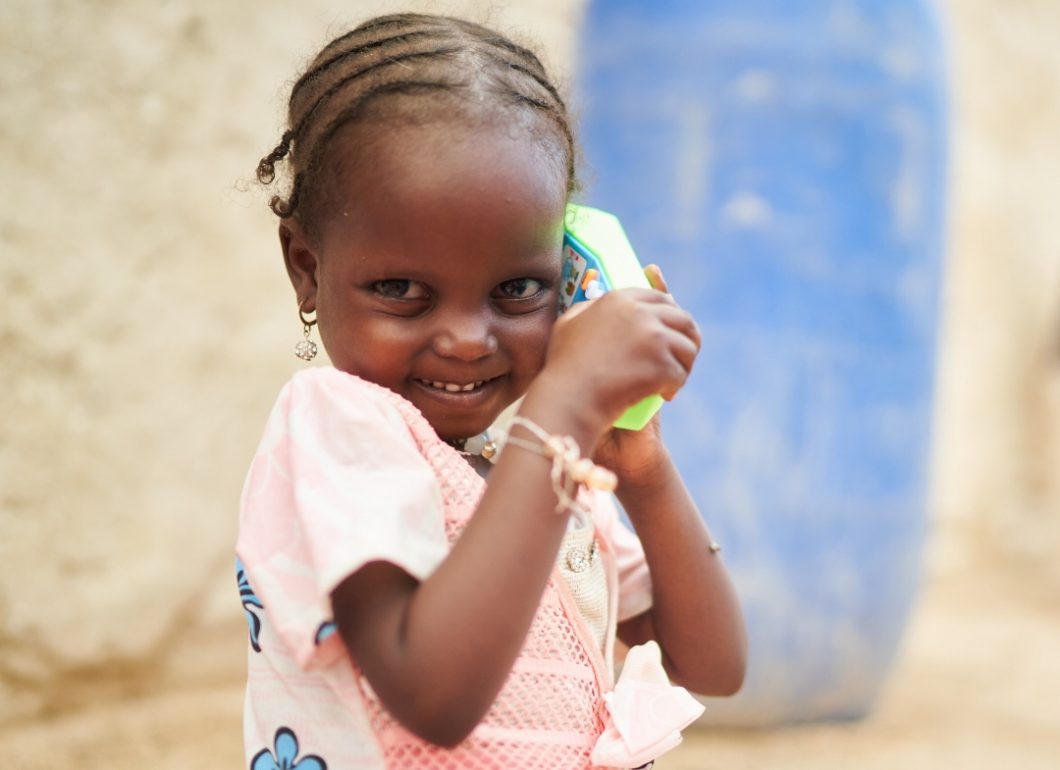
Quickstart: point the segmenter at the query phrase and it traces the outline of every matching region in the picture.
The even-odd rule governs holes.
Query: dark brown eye
[[[505,299],[527,299],[535,296],[543,290],[543,286],[541,282],[535,279],[529,278],[518,278],[502,282],[497,288],[499,295]]]
[[[388,279],[374,282],[373,290],[383,297],[390,299],[412,300],[425,299],[429,297],[425,287],[420,282],[404,279]]]

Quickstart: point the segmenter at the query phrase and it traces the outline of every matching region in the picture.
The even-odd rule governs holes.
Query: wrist
[[[588,456],[607,427],[606,418],[585,401],[584,396],[566,382],[542,372],[535,380],[527,392],[519,409],[519,413],[532,420],[551,433],[572,436],[584,455]]]
[[[668,451],[660,442],[657,451],[648,459],[634,466],[615,469],[619,481],[616,495],[627,509],[636,507],[636,503],[660,493],[670,482],[676,468]]]

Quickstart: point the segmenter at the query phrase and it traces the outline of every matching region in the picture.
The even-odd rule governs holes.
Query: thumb
[[[657,290],[661,291],[665,293],[669,293],[667,284],[662,274],[661,268],[656,264],[650,264],[644,268],[644,273],[652,287]]]

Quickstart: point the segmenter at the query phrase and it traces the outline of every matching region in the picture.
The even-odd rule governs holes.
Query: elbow
[[[444,749],[453,749],[465,740],[473,730],[474,726],[454,725],[447,725],[432,723],[430,726],[425,725],[422,729],[410,729],[416,736],[427,742]]]
[[[710,689],[701,693],[710,696],[726,697],[736,695],[742,688],[745,680],[748,664],[748,643],[746,631],[741,624],[737,633],[733,634],[717,656],[713,679]]]
[[[745,680],[747,668],[747,653],[746,646],[739,646],[724,655],[713,656],[703,661],[705,665],[697,671],[674,672],[673,680],[698,695],[713,697],[726,697],[735,695],[741,690]]]
[[[431,697],[426,693],[419,693],[415,696],[404,699],[404,703],[394,703],[390,711],[401,724],[420,739],[442,748],[453,749],[468,737],[485,714],[485,709],[476,708],[466,703],[456,705],[456,701],[445,701]]]
[[[435,710],[429,714],[423,714],[416,724],[408,724],[409,730],[422,739],[441,748],[450,749],[454,748],[464,741],[472,732],[484,714],[472,713],[465,709],[451,707]]]
[[[723,657],[723,664],[718,666],[711,691],[703,694],[722,697],[733,696],[741,690],[746,678],[748,655],[746,640],[739,644],[735,644],[729,654]]]
[[[716,677],[710,692],[703,693],[703,694],[720,697],[726,697],[735,695],[741,690],[745,680],[746,670],[746,664],[744,660],[739,663],[734,664],[721,673]]]
[[[697,676],[675,678],[675,681],[698,695],[713,697],[726,697],[735,695],[741,690],[745,677],[745,669],[736,667],[721,669],[714,669]]]

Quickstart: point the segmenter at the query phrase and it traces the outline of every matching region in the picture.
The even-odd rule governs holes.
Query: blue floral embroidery
[[[338,629],[333,621],[326,621],[320,625],[315,635],[315,644],[320,645],[323,641],[334,633]]]
[[[261,618],[256,614],[255,609],[263,609],[263,605],[252,589],[246,576],[245,568],[240,559],[236,558],[236,570],[237,582],[242,603],[248,623],[251,647],[257,652],[261,652],[259,637],[261,626]]]
[[[293,731],[287,727],[280,727],[275,733],[275,756],[267,747],[258,752],[251,761],[250,770],[327,770],[326,762],[317,755],[307,755],[296,761],[299,748],[298,742]]]

